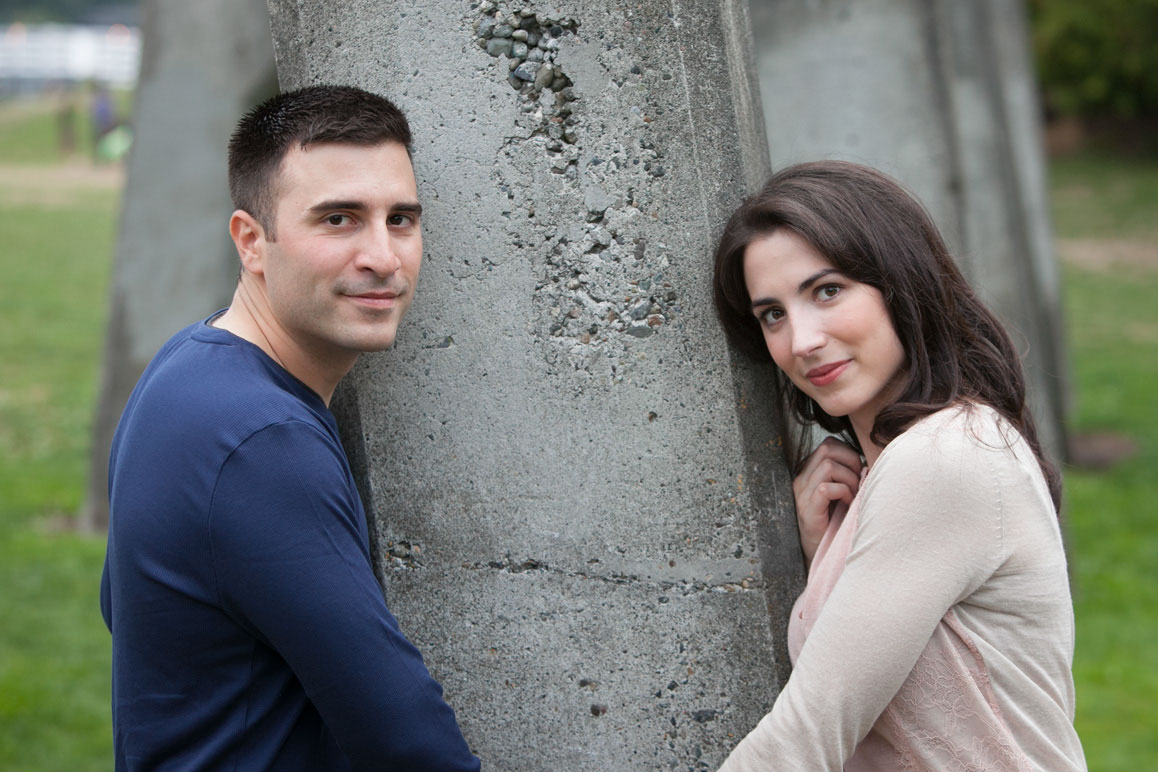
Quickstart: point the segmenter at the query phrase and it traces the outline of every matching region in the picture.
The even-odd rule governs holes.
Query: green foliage
[[[1047,107],[1061,115],[1100,116],[1123,118],[1158,115],[1158,0],[1030,0],[1033,42],[1038,72]]]

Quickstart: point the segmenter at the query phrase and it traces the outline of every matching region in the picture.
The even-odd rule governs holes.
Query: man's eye
[[[395,214],[388,217],[388,222],[391,226],[402,227],[412,224],[414,218],[410,215],[402,214]]]
[[[349,216],[344,214],[330,214],[325,219],[326,223],[333,226],[340,226],[346,224],[349,220]]]

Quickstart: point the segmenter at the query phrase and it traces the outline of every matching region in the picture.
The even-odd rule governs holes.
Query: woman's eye
[[[784,310],[777,308],[770,308],[761,313],[761,318],[764,323],[768,325],[772,325],[781,320],[784,315]]]
[[[829,285],[825,285],[819,288],[818,292],[818,296],[823,299],[830,299],[836,296],[840,293],[841,289],[838,285],[830,284]]]

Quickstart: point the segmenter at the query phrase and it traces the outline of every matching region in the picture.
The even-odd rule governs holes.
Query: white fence
[[[0,28],[0,81],[23,83],[31,86],[44,83],[97,81],[110,86],[128,88],[135,84],[139,68],[141,37],[138,29],[118,24],[110,26],[46,25],[14,24]]]

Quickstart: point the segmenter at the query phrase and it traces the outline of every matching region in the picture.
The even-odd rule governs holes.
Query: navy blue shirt
[[[113,636],[113,720],[117,769],[340,770],[479,770],[450,709],[414,646],[403,636],[373,575],[364,513],[333,417],[321,399],[254,345],[202,322],[177,333],[157,354],[135,388],[118,426],[110,456],[110,523],[100,607]]]

